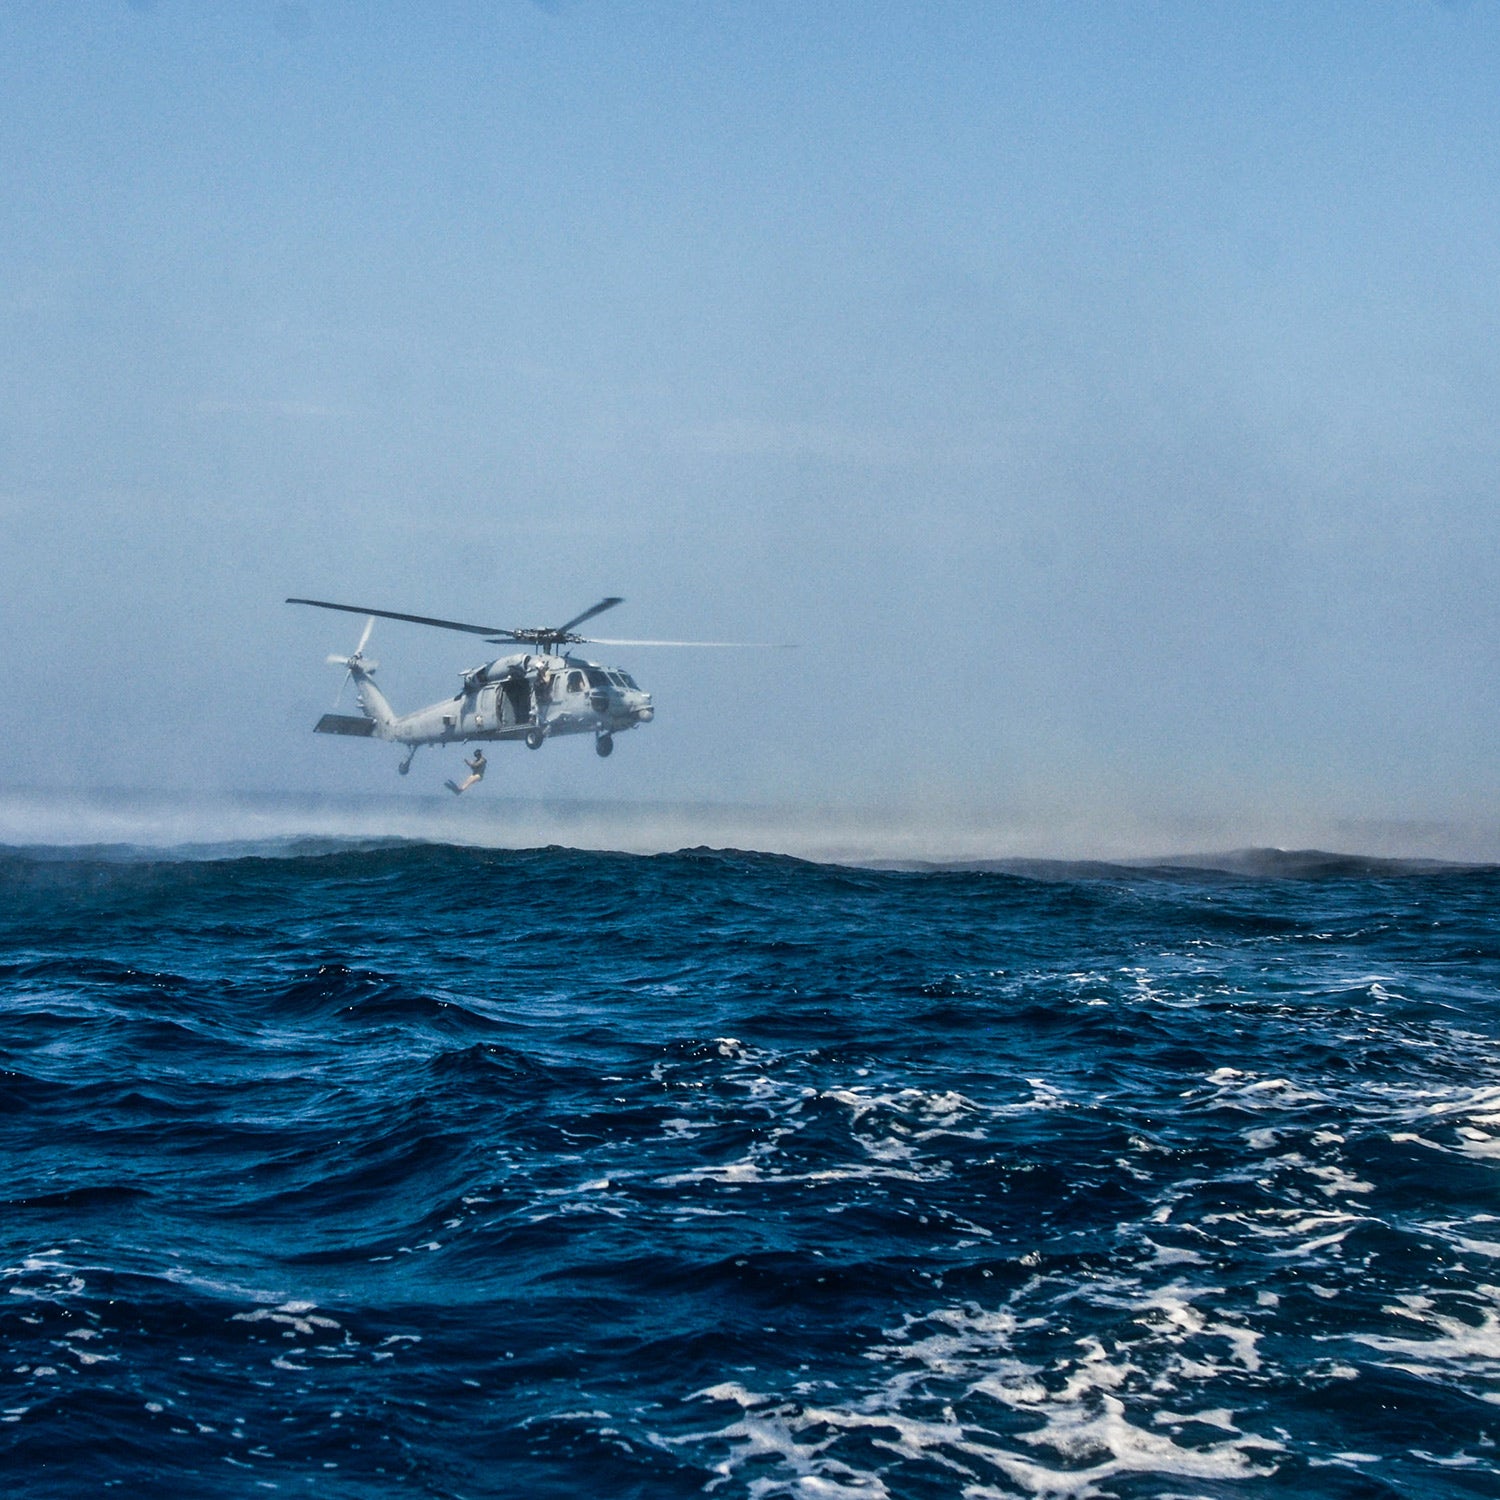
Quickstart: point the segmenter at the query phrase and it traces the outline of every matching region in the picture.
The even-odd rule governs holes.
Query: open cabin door
[[[503,727],[530,724],[532,717],[532,693],[530,684],[525,677],[507,677],[502,684],[498,702],[501,710],[500,722]]]

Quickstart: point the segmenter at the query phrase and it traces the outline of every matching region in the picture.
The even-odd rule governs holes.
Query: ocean
[[[6,1495],[781,1497],[1251,1497],[1495,1496],[1500,1477],[1500,868],[1260,852],[1220,861],[858,866],[707,847],[660,854],[287,837],[209,847],[16,846],[0,849],[0,1278],[0,1485]]]

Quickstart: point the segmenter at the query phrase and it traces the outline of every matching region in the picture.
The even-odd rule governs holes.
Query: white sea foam
[[[1382,1309],[1386,1314],[1414,1323],[1416,1332],[1410,1337],[1381,1333],[1356,1333],[1353,1339],[1389,1357],[1387,1362],[1399,1368],[1429,1376],[1440,1375],[1477,1387],[1486,1400],[1500,1400],[1500,1301],[1500,1286],[1486,1283],[1476,1286],[1469,1296],[1446,1299],[1450,1310],[1444,1310],[1435,1297],[1407,1293]]]
[[[965,1301],[910,1316],[867,1353],[882,1377],[844,1402],[809,1405],[752,1392],[730,1380],[700,1394],[741,1407],[734,1422],[693,1439],[730,1445],[716,1484],[745,1474],[753,1461],[758,1494],[801,1494],[809,1478],[849,1487],[853,1494],[899,1493],[903,1464],[948,1469],[970,1500],[1022,1491],[1052,1498],[1106,1495],[1110,1482],[1125,1473],[1203,1480],[1242,1479],[1274,1473],[1281,1442],[1243,1429],[1227,1406],[1175,1412],[1161,1403],[1173,1391],[1198,1389],[1206,1380],[1252,1376],[1261,1371],[1260,1331],[1216,1304],[1225,1296],[1222,1287],[1178,1281],[1152,1289],[1123,1274],[1080,1285],[1069,1278],[1035,1278],[998,1308]],[[1081,1296],[1099,1308],[1117,1308],[1133,1316],[1109,1336],[1048,1334]],[[890,1455],[895,1467],[858,1457],[873,1450]],[[1011,1416],[1004,1421],[985,1418],[986,1403]],[[1021,1354],[1021,1348],[1050,1350],[1045,1362]]]
[[[1358,1179],[1337,1165],[1308,1166],[1308,1174],[1320,1179],[1320,1190],[1328,1196],[1336,1196],[1342,1193],[1355,1194],[1366,1194],[1375,1191],[1373,1183]]]
[[[1105,1394],[1099,1413],[1087,1415],[1075,1409],[1053,1413],[1044,1429],[1022,1435],[1022,1440],[1036,1447],[1048,1446],[1072,1466],[1055,1467],[1008,1454],[995,1460],[1009,1478],[1036,1495],[1082,1497],[1099,1495],[1101,1483],[1123,1473],[1150,1473],[1176,1478],[1237,1479],[1274,1474],[1276,1465],[1256,1462],[1255,1453],[1272,1454],[1283,1450],[1277,1441],[1241,1435],[1230,1441],[1190,1447],[1129,1422],[1122,1400]],[[971,1497],[999,1496],[1001,1491],[977,1486],[965,1492]]]
[[[1206,1081],[1213,1086],[1214,1091],[1209,1101],[1209,1108],[1251,1111],[1286,1111],[1329,1103],[1328,1095],[1318,1090],[1305,1087],[1285,1077],[1259,1077],[1230,1067],[1222,1067],[1209,1074]]]
[[[1485,1085],[1453,1095],[1433,1097],[1432,1091],[1417,1091],[1416,1101],[1404,1111],[1406,1122],[1422,1128],[1392,1131],[1389,1137],[1395,1143],[1415,1144],[1436,1152],[1461,1155],[1483,1160],[1500,1160],[1500,1085]],[[1439,1140],[1428,1134],[1435,1127],[1448,1127],[1447,1139]]]
[[[341,1325],[337,1320],[314,1311],[317,1304],[301,1300],[292,1300],[275,1307],[261,1307],[249,1312],[231,1314],[231,1321],[252,1323],[265,1322],[286,1327],[298,1334],[309,1336],[322,1331],[339,1329]]]

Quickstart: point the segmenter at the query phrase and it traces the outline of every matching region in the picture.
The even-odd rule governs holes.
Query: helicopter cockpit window
[[[566,680],[567,692],[576,693],[583,691],[584,680],[583,673],[579,671],[570,671]]]
[[[588,680],[591,687],[601,689],[610,687],[609,679],[601,669],[589,667],[585,669]]]
[[[631,690],[639,691],[638,685],[630,674],[622,670],[616,674],[625,687]]]

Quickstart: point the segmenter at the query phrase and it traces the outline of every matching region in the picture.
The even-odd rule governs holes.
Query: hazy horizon
[[[1477,864],[1500,864],[1500,823],[1459,824],[1431,821],[1104,813],[1097,810],[968,810],[916,805],[823,806],[570,797],[504,797],[456,804],[444,794],[208,793],[0,789],[0,848],[80,848],[203,851],[208,854],[284,853],[388,841],[438,843],[493,849],[529,849],[549,845],[647,855],[697,848],[735,849],[852,866],[921,863],[955,865],[1034,861],[1147,863],[1188,859],[1208,867],[1239,868],[1232,856],[1248,852],[1320,851],[1349,858]]]
[[[685,4],[204,5],[18,3],[0,13],[0,170],[11,229],[0,241],[1,790],[79,792],[431,798],[459,755],[424,751],[403,781],[395,748],[312,736],[360,622],[282,603],[291,594],[512,625],[551,624],[618,593],[605,635],[797,640],[797,653],[700,653],[595,647],[655,692],[659,715],[599,762],[585,740],[496,749],[480,797],[487,820],[537,800],[750,805],[1000,838],[1112,847],[1195,826],[1288,846],[1322,830],[1404,828],[1496,857],[1496,508],[1500,6],[1400,0],[1295,7]],[[398,710],[448,696],[486,647],[384,621],[369,647]]]

